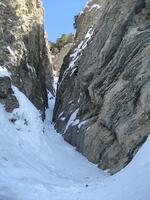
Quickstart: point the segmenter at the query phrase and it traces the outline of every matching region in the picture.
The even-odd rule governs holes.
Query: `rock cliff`
[[[105,0],[88,0],[86,4],[84,9],[79,15],[75,16],[75,21],[74,26],[76,29],[76,43],[78,43],[82,41],[89,30],[91,28],[93,28],[94,29],[97,24],[98,21],[102,13],[103,5],[104,7]]]
[[[59,77],[61,67],[63,63],[63,61],[66,56],[69,52],[72,47],[73,47],[74,43],[74,39],[75,37],[73,33],[69,33],[71,34],[63,34],[55,41],[57,42],[53,42],[49,41],[49,48],[51,52],[52,57],[53,73],[54,76]]]
[[[65,45],[57,54],[53,55],[52,56],[53,72],[54,76],[59,77],[61,67],[63,63],[63,61],[65,57],[69,52],[71,48],[73,45],[73,43],[68,43],[70,44]]]
[[[9,102],[13,99],[14,103],[10,110],[14,108],[19,106],[16,99],[13,95],[11,84],[19,88],[32,102],[42,113],[44,117],[45,108],[47,107],[47,89],[53,93],[52,78],[50,59],[48,47],[48,43],[45,35],[43,22],[44,12],[40,0],[1,0],[0,3],[0,74],[1,78],[0,83],[0,100],[3,104],[7,104],[7,100],[11,98]],[[5,84],[6,88],[3,87]]]
[[[98,164],[100,168],[107,170],[114,174],[128,164],[150,133],[150,120],[149,116],[150,110],[150,21],[150,0],[112,0],[98,1],[90,0],[85,9],[76,20],[77,33],[76,36],[76,45],[65,59],[60,74],[54,114],[55,128],[64,135],[65,140],[73,145],[92,162]]]

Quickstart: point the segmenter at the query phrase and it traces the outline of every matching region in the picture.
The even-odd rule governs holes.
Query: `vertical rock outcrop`
[[[54,55],[52,55],[52,56],[53,72],[54,76],[59,77],[60,72],[62,64],[63,64],[63,61],[65,57],[69,52],[73,45],[73,43],[69,43],[67,44],[63,47],[62,48],[59,52]]]
[[[89,2],[88,0],[83,11],[81,11],[81,13],[75,17],[75,21],[74,26],[76,29],[76,43],[78,43],[82,41],[85,37],[90,28],[96,29],[95,28],[100,17],[102,13],[103,5],[104,7],[105,0],[90,0]]]
[[[94,2],[93,8],[98,8],[99,18],[96,14],[96,24],[94,19],[93,24],[95,28],[91,27],[92,16],[89,15],[89,20],[90,26],[87,25],[88,23],[83,24],[86,20],[86,12],[90,12],[91,8],[87,7],[81,16],[77,20],[77,45],[65,59],[60,75],[54,115],[53,119],[56,123],[56,129],[63,134],[64,138],[86,156],[92,162],[98,164],[100,168],[109,170],[111,173],[115,173],[127,165],[142,144],[150,133],[150,119],[149,115],[150,109],[149,101],[150,91],[150,0],[116,0],[94,1],[89,1],[89,5]],[[83,20],[81,17],[83,14]],[[99,4],[101,1],[102,5]]]
[[[52,82],[53,82],[51,68],[48,46],[45,35],[44,30],[44,25],[43,21],[44,13],[40,0],[0,0],[0,70],[1,76],[5,76],[4,71],[7,71],[11,80],[12,84],[19,88],[32,102],[42,113],[44,116],[44,112],[47,105],[47,89],[53,93],[53,89]]]

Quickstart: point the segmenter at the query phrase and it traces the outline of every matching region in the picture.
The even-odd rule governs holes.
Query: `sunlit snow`
[[[49,94],[49,108],[46,113],[46,121],[42,122],[39,112],[27,98],[16,87],[12,87],[20,104],[20,108],[14,110],[12,114],[6,112],[1,104],[0,107],[0,188],[0,200],[83,200],[149,200],[150,192],[150,158],[149,154],[150,150],[150,140],[149,138],[130,164],[120,172],[115,175],[110,176],[92,164],[72,147],[64,141],[61,135],[56,133],[51,122],[54,103],[54,98]]]
[[[6,76],[10,77],[11,73],[10,75],[10,71],[9,73],[5,66],[0,66],[0,77],[5,77]]]

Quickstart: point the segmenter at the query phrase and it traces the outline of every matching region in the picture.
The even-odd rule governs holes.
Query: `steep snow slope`
[[[149,157],[150,147],[150,142],[149,138],[140,151],[129,165],[119,173],[113,176],[110,176],[98,169],[97,167],[90,163],[72,147],[64,141],[60,135],[56,133],[52,126],[50,116],[52,116],[54,100],[50,95],[50,109],[47,110],[47,117],[44,123],[41,121],[39,113],[33,105],[18,89],[14,87],[15,94],[20,104],[20,108],[16,110],[11,114],[5,112],[2,106],[0,106],[0,189],[0,200],[83,200],[130,200],[149,200],[150,190],[150,161]]]
[[[78,193],[78,187],[85,187],[86,184],[95,180],[100,180],[105,177],[107,177],[107,175],[88,162],[84,157],[78,153],[68,144],[63,140],[61,136],[56,133],[48,119],[52,114],[52,110],[47,110],[47,119],[43,125],[38,111],[36,109],[26,97],[14,87],[15,94],[20,104],[20,108],[15,110],[12,114],[6,113],[1,105],[0,108],[0,183],[0,200],[40,200],[43,198],[44,200],[65,199],[74,199],[76,193]],[[51,104],[54,104],[54,99],[51,99]]]
[[[150,154],[149,156],[150,148],[150,138],[148,138],[148,139],[144,145],[138,153],[130,164],[120,172],[117,174],[110,177],[109,177],[100,183],[94,182],[89,186],[88,192],[84,189],[81,194],[79,199],[81,200],[85,199],[88,200],[94,199],[95,200],[149,200],[150,198],[150,189],[149,191],[150,185]],[[85,198],[86,194],[88,196]]]

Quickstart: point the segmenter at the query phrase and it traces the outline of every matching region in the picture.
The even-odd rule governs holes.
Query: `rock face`
[[[44,12],[40,0],[1,0],[0,3],[0,68],[0,72],[8,71],[10,75],[10,79],[13,85],[17,86],[32,102],[42,113],[44,116],[44,112],[47,105],[47,90],[53,91],[52,82],[51,67],[49,53],[46,39],[44,31],[43,18]],[[9,79],[3,77],[3,82]]]
[[[17,98],[16,98],[12,89],[11,81],[9,77],[5,76],[6,77],[0,77],[0,102],[3,106],[4,105],[6,111],[8,112],[12,112],[14,108],[18,108],[19,106],[19,104]]]
[[[150,0],[106,0],[99,11],[99,20],[96,21],[95,30],[88,30],[88,34],[81,30],[77,30],[80,36],[78,36],[81,41],[72,51],[72,54],[67,56],[65,60],[62,68],[58,86],[58,90],[55,108],[54,117],[55,125],[58,132],[62,133],[65,139],[74,146],[92,162],[98,164],[100,168],[109,170],[111,173],[115,173],[127,165],[132,158],[146,139],[150,132],[150,48]],[[80,24],[80,17],[77,21],[77,24]]]
[[[60,73],[60,70],[63,63],[63,61],[65,57],[69,52],[71,48],[73,45],[73,43],[68,43],[70,44],[65,45],[57,54],[52,56],[53,71],[54,76],[58,77]]]
[[[98,21],[102,13],[103,5],[104,7],[105,0],[89,0],[86,5],[84,9],[79,15],[75,17],[75,21],[74,25],[76,29],[76,43],[81,42],[84,38],[89,29],[92,28],[94,29],[97,24]]]

